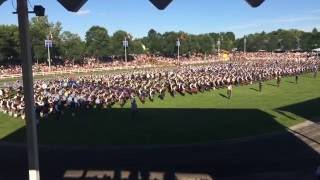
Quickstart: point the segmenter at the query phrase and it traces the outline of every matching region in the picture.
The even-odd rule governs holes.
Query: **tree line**
[[[121,30],[117,31],[110,36],[106,28],[99,26],[93,26],[86,32],[84,41],[79,35],[68,31],[62,31],[62,25],[59,21],[55,23],[49,22],[48,17],[35,17],[30,20],[30,30],[32,46],[32,54],[34,62],[46,62],[47,58],[47,50],[44,46],[44,40],[49,38],[53,40],[53,46],[50,50],[52,59],[62,61],[67,59],[77,62],[82,62],[84,57],[94,57],[102,60],[107,59],[111,56],[117,56],[121,58],[125,52],[122,43],[125,37],[129,40],[128,54],[140,54],[145,53],[168,56],[175,56],[177,52],[176,40],[179,39],[181,43],[180,50],[181,54],[187,55],[195,53],[205,53],[209,54],[217,52],[219,40],[220,44],[219,48],[230,51],[235,50],[244,51],[244,42],[246,41],[246,49],[249,53],[261,50],[272,51],[276,49],[280,49],[284,51],[298,49],[305,51],[309,51],[320,46],[320,33],[315,27],[311,33],[295,29],[287,30],[280,29],[269,33],[264,32],[251,34],[241,38],[236,38],[233,32],[210,33],[194,35],[182,31],[178,32],[170,32],[160,33],[153,29],[149,30],[147,36],[140,38],[135,38],[127,32]],[[0,63],[11,63],[9,64],[19,63],[19,38],[18,27],[15,25],[0,25]]]

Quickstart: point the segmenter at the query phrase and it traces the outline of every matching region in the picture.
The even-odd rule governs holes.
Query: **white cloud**
[[[88,10],[81,10],[75,13],[74,14],[78,16],[82,16],[90,14],[91,11],[87,9]]]

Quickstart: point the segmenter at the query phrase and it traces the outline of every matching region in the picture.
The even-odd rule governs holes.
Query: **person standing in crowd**
[[[261,79],[259,82],[259,92],[262,92],[262,89],[263,83]]]
[[[54,104],[54,110],[56,111],[54,111],[56,115],[56,120],[59,120],[61,115],[61,100],[59,100],[57,99]]]
[[[315,65],[314,70],[314,78],[317,78],[318,67]]]
[[[76,114],[75,115],[76,105],[74,101],[74,98],[72,98],[72,100],[70,102],[70,108],[72,115],[73,118]]]
[[[232,88],[233,88],[231,84],[229,86],[228,84],[227,91],[227,95],[228,99],[231,99],[232,93]]]
[[[134,97],[131,101],[131,113],[132,119],[135,119],[137,112],[138,107],[136,101]]]
[[[299,75],[297,73],[295,76],[295,81],[297,85],[298,83]]]
[[[281,80],[281,76],[279,74],[276,79],[277,83],[277,86],[280,87]]]

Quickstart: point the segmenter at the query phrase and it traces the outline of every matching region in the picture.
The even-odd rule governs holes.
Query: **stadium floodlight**
[[[125,61],[127,64],[127,49],[129,44],[128,43],[127,37],[126,36],[123,42],[123,46],[125,51]]]
[[[251,6],[255,8],[256,7],[260,6],[264,1],[265,0],[247,0],[245,1],[251,5]]]
[[[217,42],[218,50],[218,54],[220,54],[221,42],[220,37]]]
[[[150,2],[160,10],[164,10],[172,1],[173,0],[150,0]]]
[[[0,0],[0,5],[2,5],[2,3],[3,3],[7,0]]]
[[[33,11],[29,11],[26,13],[33,13],[37,16],[44,16],[45,14],[45,8],[43,6],[39,5],[35,5],[33,9]],[[14,14],[18,14],[18,11],[14,12],[12,13]]]
[[[87,1],[88,0],[58,0],[59,3],[63,6],[69,11],[73,12],[77,12]]]
[[[178,38],[176,42],[177,49],[177,53],[178,61],[180,60],[180,50],[181,42],[179,38]]]

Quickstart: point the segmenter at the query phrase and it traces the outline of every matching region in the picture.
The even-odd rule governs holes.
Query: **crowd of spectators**
[[[51,65],[50,69],[46,63],[39,64],[35,63],[32,68],[34,73],[42,73],[41,75],[51,72],[51,73],[60,73],[77,70],[78,71],[87,71],[99,69],[104,69],[108,70],[113,69],[132,68],[147,67],[161,66],[184,65],[202,63],[207,61],[212,62],[212,61],[227,60],[218,55],[214,55],[195,54],[189,55],[180,56],[179,62],[176,57],[168,57],[152,55],[134,55],[132,60],[125,63],[122,59],[111,59],[111,61],[100,61],[95,58],[84,58],[84,60],[81,64],[79,63],[75,63],[72,61],[67,60],[62,64]],[[249,53],[244,53],[239,52],[235,53],[228,54],[228,60],[238,61],[241,60],[272,60],[276,59],[283,60],[290,60],[297,59],[295,60],[307,59],[313,56],[308,53],[271,53],[267,52]],[[0,78],[7,78],[13,76],[20,77],[22,72],[22,67],[19,65],[2,65],[0,68]]]
[[[110,69],[133,68],[139,67],[158,66],[167,66],[176,65],[178,62],[176,58],[160,56],[142,55],[134,55],[133,58],[135,59],[126,62],[122,59],[112,59],[108,61],[102,61],[95,58],[84,58],[84,61],[80,63],[74,63],[73,61],[67,60],[62,64],[52,64],[49,69],[49,65],[45,63],[39,64],[35,63],[32,68],[34,73],[47,73],[51,72],[51,74],[55,72],[60,73],[66,72],[72,70],[85,71],[99,69],[104,69],[108,70]],[[10,77],[10,75],[21,76],[22,71],[22,67],[19,65],[2,65],[0,68],[0,77]],[[205,58],[201,55],[194,55],[190,56],[182,56],[179,60],[180,64],[185,64],[189,62],[194,62],[201,61]],[[210,55],[208,58],[214,59],[215,57]]]

